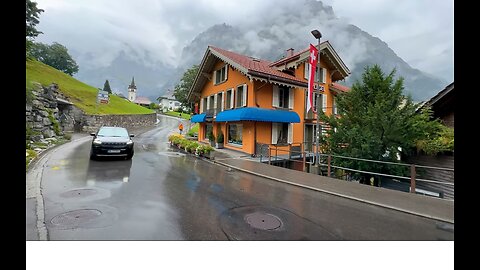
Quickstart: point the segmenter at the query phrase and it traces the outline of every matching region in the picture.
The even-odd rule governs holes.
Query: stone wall
[[[100,126],[120,126],[124,127],[128,129],[132,129],[141,127],[152,126],[156,123],[157,117],[155,112],[151,114],[141,114],[119,115],[84,115],[82,121],[82,131],[87,132],[96,132]]]
[[[26,125],[33,135],[29,138],[33,141],[40,141],[46,138],[52,138],[63,134],[63,129],[61,125],[59,117],[63,112],[58,109],[57,97],[59,96],[57,84],[53,84],[48,87],[43,87],[39,84],[34,84],[32,91],[33,99],[30,103],[26,102]]]

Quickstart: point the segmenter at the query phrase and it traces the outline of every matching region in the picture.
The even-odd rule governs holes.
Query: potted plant
[[[224,148],[224,137],[222,132],[220,130],[220,132],[216,140],[216,147],[217,149],[221,149]]]
[[[202,155],[207,158],[209,159],[213,159],[213,152],[211,152],[215,149],[213,147],[209,145],[206,145],[202,147]]]
[[[211,146],[215,146],[215,137],[212,131],[211,131],[207,134],[208,140],[209,138],[210,144]]]

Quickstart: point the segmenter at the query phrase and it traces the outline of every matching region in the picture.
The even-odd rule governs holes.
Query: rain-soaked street
[[[41,184],[43,199],[43,216],[48,240],[254,240],[453,240],[453,231],[441,222],[413,215],[278,182],[227,168],[201,159],[174,151],[167,145],[167,136],[177,128],[179,120],[160,116],[158,127],[134,137],[135,154],[132,160],[108,160],[90,161],[89,156],[91,137],[83,138],[55,149],[45,156],[46,161],[41,169]]]

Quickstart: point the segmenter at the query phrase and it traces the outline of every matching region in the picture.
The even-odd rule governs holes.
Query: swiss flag
[[[309,64],[308,85],[308,90],[307,109],[307,113],[312,107],[314,112],[316,112],[316,108],[314,108],[313,103],[313,92],[314,88],[315,72],[317,64],[318,58],[317,60],[318,54],[318,49],[310,43],[310,53],[309,62],[304,64]]]

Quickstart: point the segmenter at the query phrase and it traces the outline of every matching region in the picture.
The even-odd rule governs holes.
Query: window
[[[176,106],[180,106],[180,102],[175,102],[174,105]]]
[[[236,93],[235,98],[236,96],[236,100],[235,107],[237,108],[246,106],[247,96],[247,86],[248,85],[245,84],[237,86]]]
[[[209,132],[213,132],[213,125],[211,124],[206,124],[205,126],[204,139],[207,139],[208,137]]]
[[[273,88],[273,98],[272,105],[273,107],[282,108],[293,109],[294,99],[294,92],[293,88],[286,87],[284,86],[280,86],[274,85]]]
[[[220,112],[224,110],[224,98],[223,100],[224,93],[222,92],[215,94],[215,104],[216,112]]]
[[[234,96],[233,89],[228,89],[226,92],[226,104],[225,109],[231,109],[233,108],[233,104]]]
[[[214,74],[214,84],[216,85],[225,82],[227,79],[228,66],[226,65],[221,68],[215,71]]]
[[[228,127],[228,143],[240,145],[244,144],[243,143],[242,136],[243,126],[242,124],[229,124]]]
[[[205,111],[208,109],[207,106],[207,97],[206,97],[202,99],[200,105],[200,109],[201,113],[207,112]]]
[[[321,79],[320,83],[326,83],[326,76],[327,70],[324,68],[320,68],[320,77]],[[310,65],[309,63],[305,62],[304,69],[304,78],[307,79],[308,79],[308,77]],[[319,82],[318,76],[319,77],[318,71],[318,67],[317,65],[315,72],[315,82]]]
[[[292,143],[293,139],[293,129],[292,124],[288,123],[272,123],[272,144],[288,144]]]

